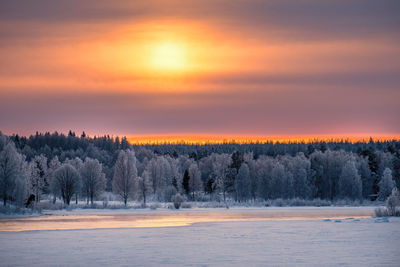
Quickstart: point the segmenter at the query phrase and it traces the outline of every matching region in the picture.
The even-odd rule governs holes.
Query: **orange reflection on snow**
[[[261,209],[256,211],[231,210],[209,211],[205,210],[199,211],[159,211],[155,212],[147,211],[143,212],[127,211],[126,213],[102,215],[88,214],[76,214],[60,216],[61,215],[48,215],[39,217],[23,218],[6,218],[0,219],[0,232],[32,231],[37,230],[66,230],[89,229],[126,228],[161,227],[168,227],[187,226],[195,223],[214,222],[256,221],[281,220],[314,220],[331,219],[360,218],[371,217],[373,210],[365,209],[351,209],[347,210],[325,209],[280,210],[272,209]]]

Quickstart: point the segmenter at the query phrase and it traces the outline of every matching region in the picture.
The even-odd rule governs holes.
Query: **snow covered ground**
[[[199,266],[368,266],[399,266],[400,258],[400,218],[371,218],[372,208],[365,207],[359,208],[297,208],[293,208],[235,209],[226,210],[210,209],[197,209],[180,211],[160,210],[153,211],[147,210],[120,211],[112,210],[78,210],[70,212],[62,211],[52,215],[33,218],[0,219],[0,266],[95,266],[100,265],[129,266],[149,266],[172,265]],[[19,227],[24,225],[31,229],[36,225],[45,225],[49,229],[54,225],[64,224],[68,226],[63,230],[42,230],[11,232],[13,228],[7,228],[13,223]],[[145,227],[147,223],[169,221],[178,224],[184,220],[184,226],[165,227],[161,224],[156,227]],[[139,221],[143,224],[138,227],[133,224]],[[108,228],[102,228],[105,220]],[[129,224],[120,226],[123,221]],[[100,227],[89,227],[96,224]]]

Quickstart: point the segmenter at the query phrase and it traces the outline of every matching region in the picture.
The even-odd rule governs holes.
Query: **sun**
[[[170,42],[163,42],[165,43],[156,44],[153,48],[151,57],[150,64],[152,68],[161,71],[184,71],[187,67],[188,64],[187,59],[187,52],[184,45],[176,43]]]

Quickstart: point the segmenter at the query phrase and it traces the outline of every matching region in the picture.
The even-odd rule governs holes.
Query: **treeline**
[[[126,205],[129,200],[145,201],[171,201],[171,197],[179,193],[192,200],[203,201],[224,201],[228,198],[241,202],[282,198],[321,199],[335,200],[340,199],[386,199],[396,185],[400,186],[400,142],[396,140],[388,141],[349,142],[345,140],[339,141],[317,141],[309,143],[275,143],[187,145],[170,144],[154,145],[130,145],[126,138],[105,136],[92,138],[83,133],[78,136],[71,130],[68,135],[55,133],[35,134],[28,138],[16,135],[6,136],[0,133],[0,195],[5,206],[7,202],[21,205],[40,201],[44,195],[53,197],[53,202],[61,198],[68,206],[72,200],[85,199],[88,203],[101,198],[104,191],[113,191]]]

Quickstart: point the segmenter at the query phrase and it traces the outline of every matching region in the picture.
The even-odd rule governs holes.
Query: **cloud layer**
[[[142,1],[41,1],[3,1],[0,11],[0,125],[3,132],[28,134],[38,131],[51,131],[84,130],[90,134],[153,135],[189,134],[282,136],[327,135],[399,135],[400,95],[400,32],[399,1],[374,1],[370,0],[334,1],[303,0],[299,1],[166,1],[162,0]],[[166,41],[179,44],[187,49],[187,69],[172,73],[153,69],[148,63],[153,48]]]

